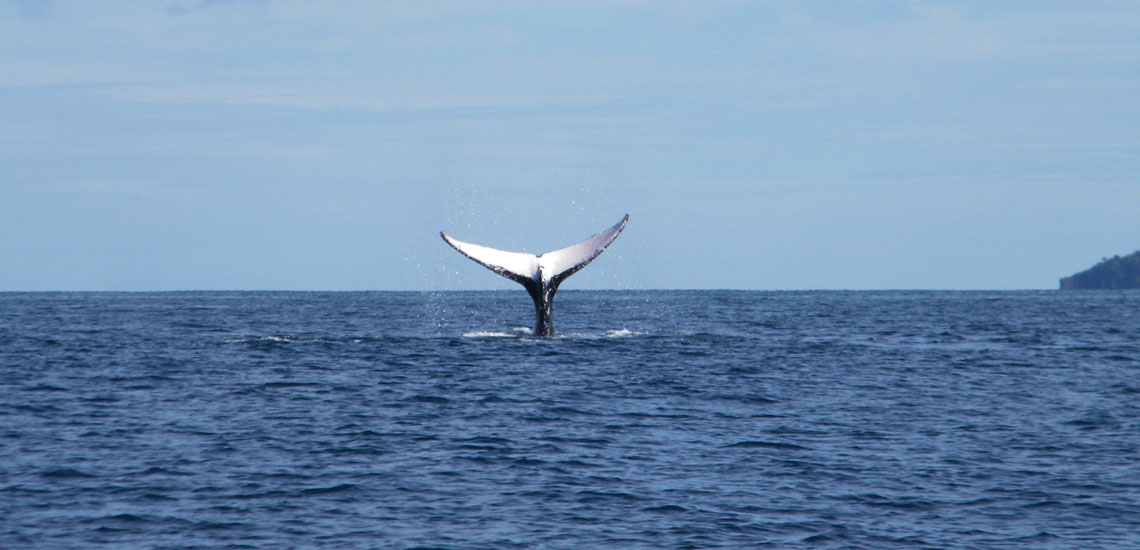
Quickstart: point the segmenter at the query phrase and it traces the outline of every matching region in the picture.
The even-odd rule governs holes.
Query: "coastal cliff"
[[[1140,289],[1140,250],[1126,256],[1116,256],[1104,259],[1089,269],[1064,278],[1060,279],[1060,290],[1100,289]]]

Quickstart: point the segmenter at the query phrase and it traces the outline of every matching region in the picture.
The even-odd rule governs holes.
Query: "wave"
[[[608,330],[602,333],[592,333],[572,332],[556,334],[552,340],[585,340],[609,338],[622,338],[643,335],[648,333],[633,331],[623,328]],[[465,338],[523,338],[533,336],[533,331],[525,327],[516,327],[507,331],[471,331],[461,334]]]

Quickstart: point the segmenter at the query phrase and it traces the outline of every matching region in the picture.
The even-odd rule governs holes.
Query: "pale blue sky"
[[[517,287],[457,255],[438,238],[439,230],[488,246],[539,252],[573,243],[631,214],[630,225],[609,251],[562,288],[933,289],[1056,288],[1058,278],[1140,246],[1140,2],[778,2],[500,2],[126,1],[0,0],[0,258],[0,290],[327,289],[456,289]]]

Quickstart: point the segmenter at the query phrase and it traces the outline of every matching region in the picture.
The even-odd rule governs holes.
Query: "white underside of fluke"
[[[442,238],[451,246],[464,255],[476,262],[505,277],[525,285],[531,281],[545,283],[566,278],[589,263],[604,251],[609,244],[613,242],[624,228],[629,218],[628,213],[622,220],[607,230],[598,233],[576,244],[539,255],[519,252],[512,252],[460,241],[441,232]]]

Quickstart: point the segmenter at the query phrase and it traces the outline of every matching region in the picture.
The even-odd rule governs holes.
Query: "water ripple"
[[[1140,405],[1136,380],[1140,343],[1140,293],[744,292],[569,292],[560,295],[560,338],[536,339],[517,324],[530,312],[509,293],[0,293],[0,365],[0,548],[134,547],[523,548],[1140,548]]]

